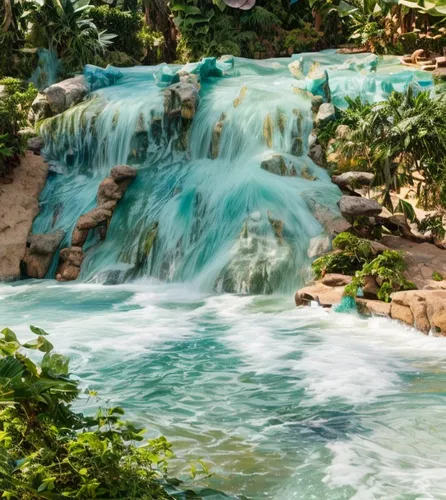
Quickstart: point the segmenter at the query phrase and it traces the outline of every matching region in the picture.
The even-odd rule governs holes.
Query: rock
[[[337,185],[341,188],[347,188],[354,189],[358,187],[369,186],[371,185],[374,179],[374,174],[366,172],[347,172],[340,175],[332,177],[332,182]]]
[[[441,67],[434,70],[432,74],[435,81],[436,80],[444,82],[446,81],[446,68]]]
[[[373,299],[377,298],[379,287],[374,277],[372,276],[365,276],[364,279],[364,284],[362,288],[363,293],[365,298],[369,298]]]
[[[273,121],[270,113],[268,113],[265,118],[264,120],[263,127],[263,135],[265,142],[270,150],[273,146]]]
[[[336,116],[335,108],[334,108],[333,104],[329,103],[322,103],[317,113],[316,120],[316,124],[321,125],[327,122],[328,121],[335,120]]]
[[[326,253],[330,250],[331,246],[331,242],[329,236],[321,234],[323,235],[316,236],[312,238],[309,243],[309,247],[307,252],[308,258],[313,258],[317,257]]]
[[[98,206],[103,206],[107,202],[115,200],[119,200],[123,194],[119,186],[112,177],[106,177],[100,184],[98,188],[97,197],[97,202]]]
[[[326,166],[326,162],[325,153],[323,148],[320,144],[316,143],[314,143],[310,145],[308,155],[311,160],[317,165],[323,168],[327,167]]]
[[[82,247],[87,239],[89,231],[88,229],[82,229],[84,230],[79,229],[76,227],[73,232],[72,235],[71,241],[71,245],[75,247]]]
[[[317,115],[318,112],[320,108],[323,103],[323,97],[319,95],[316,95],[312,97],[311,102],[311,109],[313,113],[313,114]]]
[[[102,224],[105,224],[112,216],[112,211],[105,209],[101,207],[98,207],[91,210],[85,214],[81,215],[77,221],[76,228],[82,230],[95,228]]]
[[[286,176],[288,171],[285,160],[281,155],[277,154],[267,159],[262,161],[261,166],[262,169],[267,171],[273,174],[281,176]]]
[[[180,82],[166,88],[164,92],[164,108],[165,114],[170,116],[175,115],[180,115],[183,119],[192,120],[197,110],[199,101],[198,89],[197,84]]]
[[[57,281],[71,281],[76,280],[80,272],[82,263],[84,256],[82,249],[83,248],[71,246],[73,247],[62,249],[59,256],[60,261],[58,270],[56,276]]]
[[[32,278],[43,279],[48,271],[52,260],[59,246],[65,235],[64,231],[59,230],[52,233],[30,235],[28,239],[29,246],[24,257],[23,261],[25,265],[27,275]]]
[[[137,174],[137,169],[133,167],[126,165],[119,165],[112,168],[110,172],[110,175],[113,180],[118,183],[122,182],[122,181],[135,178]]]
[[[40,155],[40,152],[44,145],[43,139],[39,136],[35,137],[33,137],[27,140],[27,149],[37,155]]]
[[[422,49],[418,49],[413,52],[410,58],[412,64],[416,64],[418,60],[418,58],[423,58],[425,55],[425,51]]]
[[[348,139],[350,136],[352,131],[348,125],[339,125],[336,130],[336,138],[339,139]]]
[[[397,292],[392,294],[391,317],[399,320],[411,326],[415,326],[419,330],[426,334],[432,331],[438,334],[446,335],[446,290],[410,290],[412,291]]]
[[[382,207],[376,200],[359,197],[351,196],[342,196],[338,204],[342,215],[345,217],[372,216],[379,215],[382,211]]]
[[[435,282],[432,278],[434,270],[438,272],[442,275],[446,277],[446,251],[443,250],[430,243],[419,243],[397,236],[385,235],[380,242],[390,249],[401,251],[408,265],[408,269],[405,273],[408,279],[414,282],[418,289],[431,288],[437,288],[441,287],[441,282]]]
[[[290,72],[293,77],[297,79],[301,79],[304,78],[303,70],[302,65],[300,60],[293,60],[288,66]]]
[[[31,123],[36,123],[39,121],[52,115],[50,106],[47,100],[46,95],[42,93],[38,93],[31,106],[30,115],[28,118]]]
[[[381,316],[390,317],[391,304],[382,301],[376,300],[372,300],[361,298],[356,298],[355,300],[359,313],[368,316]]]
[[[48,169],[41,156],[36,156],[28,151],[20,160],[20,165],[15,169],[13,181],[9,184],[1,184],[0,195],[0,281],[18,279],[20,275],[20,264],[26,253],[27,241],[33,220],[39,212],[39,204],[38,200],[41,192],[45,185]]]
[[[332,273],[328,273],[320,280],[318,281],[324,285],[332,287],[338,287],[342,286],[344,287],[351,283],[352,279],[352,276],[349,276],[341,274]]]
[[[303,288],[295,293],[295,302],[297,306],[301,305],[305,305],[312,301],[319,303],[322,307],[330,307],[341,302],[344,292],[344,286],[339,286],[335,287],[327,286],[321,283],[317,283],[317,284]]]
[[[47,88],[44,92],[46,99],[53,114],[58,114],[63,112],[72,106],[82,101],[89,91],[87,82],[83,76],[78,76],[54,84]]]
[[[224,122],[226,118],[226,114],[222,113],[219,120],[216,124],[213,130],[212,135],[210,149],[210,158],[215,159],[219,156],[220,143],[221,135],[223,130]]]

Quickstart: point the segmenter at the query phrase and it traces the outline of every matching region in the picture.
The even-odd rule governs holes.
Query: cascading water
[[[366,54],[353,59],[333,54],[306,54],[294,60],[282,59],[255,62],[243,59],[206,60],[180,68],[165,66],[124,69],[86,67],[86,76],[93,90],[87,101],[46,122],[41,128],[52,173],[42,197],[42,211],[34,225],[33,232],[46,232],[61,228],[67,232],[65,244],[69,246],[71,233],[79,216],[95,206],[97,187],[114,165],[126,163],[137,167],[138,175],[115,212],[104,242],[92,233],[84,249],[88,252],[79,278],[86,281],[121,282],[148,274],[169,281],[188,281],[208,290],[257,293],[290,292],[307,280],[310,261],[317,251],[328,247],[327,227],[338,215],[337,202],[340,196],[338,188],[331,183],[327,172],[315,165],[308,156],[308,139],[313,126],[311,91],[342,105],[344,95],[360,95],[366,99],[382,99],[391,88],[402,88],[414,79],[413,71],[405,71],[394,78],[384,63],[382,72],[376,73],[376,57]],[[166,103],[166,94],[180,78],[195,82],[200,80],[198,109],[180,110],[181,118],[176,113],[182,101]],[[54,261],[48,277],[54,277],[56,265]]]

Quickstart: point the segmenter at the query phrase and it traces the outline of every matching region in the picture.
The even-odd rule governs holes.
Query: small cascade
[[[381,99],[391,86],[397,90],[415,77],[412,70],[405,75],[380,74],[378,61],[371,55],[348,57],[327,53],[321,55],[307,54],[295,59],[256,61],[226,57],[219,60],[212,58],[182,67],[165,65],[124,69],[87,67],[85,73],[92,89],[88,100],[41,124],[41,133],[45,142],[45,154],[50,166],[50,177],[42,197],[42,210],[34,224],[33,231],[40,234],[62,228],[66,234],[63,246],[71,246],[71,236],[78,217],[93,208],[99,184],[115,165],[127,164],[137,169],[137,176],[116,209],[104,240],[92,231],[84,247],[85,255],[79,280],[118,283],[144,276],[152,276],[167,281],[191,282],[202,289],[241,293],[289,292],[308,280],[311,260],[330,246],[330,224],[340,215],[336,204],[341,195],[326,171],[315,165],[307,155],[314,118],[313,95],[341,106],[345,95],[360,95],[367,99]],[[47,276],[55,277],[56,262]]]
[[[39,91],[42,91],[57,81],[57,77],[60,70],[60,62],[57,57],[56,53],[53,49],[49,50],[42,48],[38,49],[38,61],[37,66],[32,75],[30,80]]]

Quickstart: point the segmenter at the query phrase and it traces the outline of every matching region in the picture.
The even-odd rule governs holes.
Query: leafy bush
[[[141,16],[133,12],[127,12],[117,8],[113,8],[106,5],[98,7],[93,7],[88,14],[91,18],[93,22],[100,31],[105,31],[116,35],[113,41],[112,50],[123,52],[138,60],[142,57],[142,44],[138,34],[143,25],[143,20]]]
[[[437,214],[428,215],[418,223],[418,227],[421,232],[425,233],[429,231],[435,236],[442,240],[446,237],[446,229],[443,224],[443,220],[444,216],[442,213],[435,213]]]
[[[344,232],[338,235],[333,241],[334,252],[324,255],[315,260],[312,264],[313,271],[318,279],[329,273],[338,273],[348,275],[354,275],[354,273],[362,268],[364,264],[372,259],[374,254],[370,241],[358,237],[350,233]]]
[[[7,328],[0,332],[0,487],[4,498],[23,500],[43,498],[87,498],[167,499],[171,497],[159,483],[167,472],[167,459],[172,456],[171,447],[164,437],[147,441],[141,447],[135,444],[144,441],[143,430],[121,419],[125,412],[119,407],[98,411],[95,417],[87,417],[72,410],[71,405],[79,396],[78,382],[69,376],[68,359],[53,352],[53,347],[46,337],[47,333],[31,325],[31,329],[38,337],[21,345],[14,332]],[[39,365],[25,355],[23,349],[39,350],[43,355]]]
[[[347,285],[344,292],[348,296],[356,297],[359,288],[363,287],[367,276],[373,277],[379,285],[379,289],[377,295],[378,299],[386,302],[390,302],[392,293],[399,290],[409,290],[417,288],[414,284],[405,277],[403,273],[407,269],[407,265],[401,253],[393,250],[385,250],[385,251],[363,266],[361,270],[356,272],[351,284]]]
[[[103,55],[112,42],[115,35],[100,31],[93,21],[89,17],[89,11],[91,7],[88,0],[43,0],[42,5],[32,2],[30,10],[26,12],[26,19],[32,23],[30,39],[35,46],[55,50],[59,59],[63,59],[63,67],[66,74],[71,74],[81,69],[85,64],[90,63],[97,57]]]
[[[302,27],[294,29],[286,33],[283,43],[285,48],[288,52],[288,54],[312,51],[316,51],[321,44],[320,44],[322,33],[318,32],[310,23],[304,23]]]
[[[19,130],[26,125],[28,112],[33,100],[37,94],[37,91],[32,84],[28,84],[16,78],[8,77],[0,80],[0,85],[4,85],[4,94],[0,102],[0,143],[1,147],[0,158],[0,178],[9,172],[11,164],[16,165],[18,156],[23,153],[25,146],[25,137],[19,134]]]

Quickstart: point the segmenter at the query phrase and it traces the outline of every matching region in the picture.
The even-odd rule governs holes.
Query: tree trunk
[[[4,16],[5,14],[4,20],[2,24],[2,32],[7,32],[12,24],[13,18],[11,0],[4,0]]]
[[[145,0],[145,23],[153,29],[162,33],[164,38],[163,56],[165,62],[170,63],[174,61],[176,57],[177,35],[177,31],[170,14],[166,0]]]

